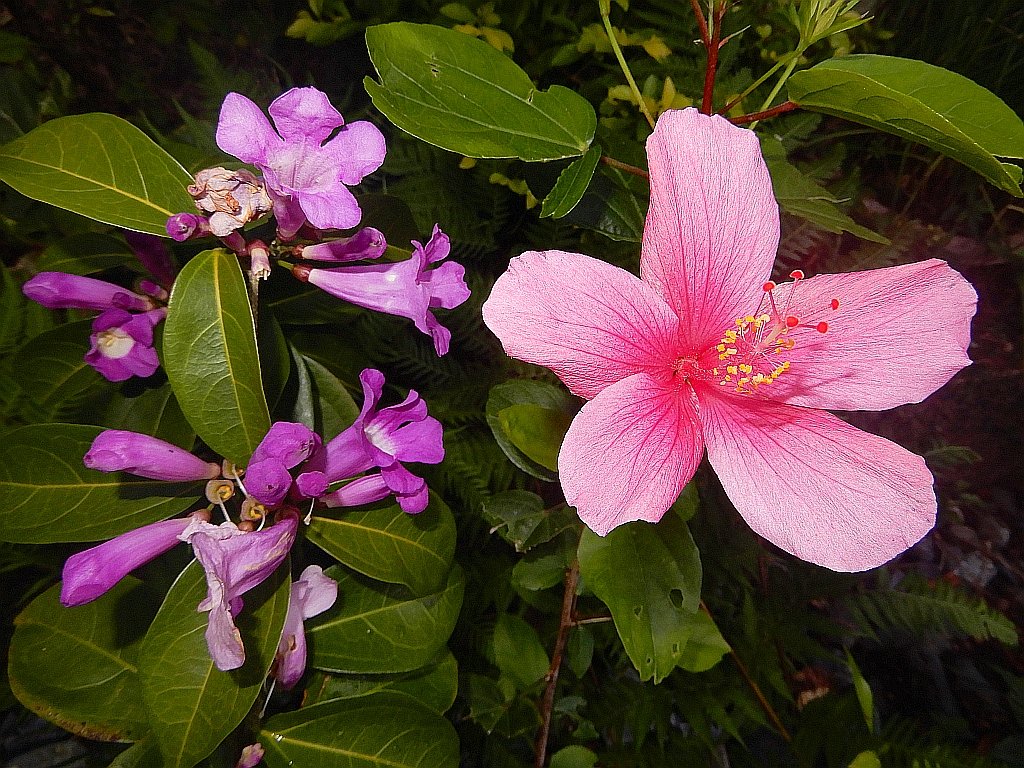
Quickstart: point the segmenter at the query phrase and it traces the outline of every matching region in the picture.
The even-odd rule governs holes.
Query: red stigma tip
[[[777,287],[776,283],[773,281],[768,281],[763,284],[762,288],[765,293],[770,292]]]
[[[805,275],[802,270],[797,269],[791,272],[789,276],[794,280],[800,280],[804,279]]]
[[[786,326],[789,328],[795,328],[799,323],[799,319],[795,316],[791,315],[786,317]]]
[[[819,332],[823,334],[827,332],[829,328],[829,323],[822,321],[817,324],[816,329]]]
[[[839,308],[840,304],[839,300],[837,298],[833,298],[831,301],[831,306],[832,310],[836,310]]]

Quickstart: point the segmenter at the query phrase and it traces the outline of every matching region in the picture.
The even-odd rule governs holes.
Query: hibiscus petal
[[[654,522],[660,519],[692,477],[702,457],[703,447],[700,427],[689,390],[664,386],[641,372],[610,385],[583,407],[570,426],[560,450],[558,462],[560,479],[568,503],[575,506],[584,523],[601,536],[617,526],[636,519]]]
[[[346,126],[323,147],[324,151],[330,155],[337,167],[342,182],[348,185],[358,184],[365,176],[377,170],[383,163],[386,153],[386,144],[384,136],[376,126],[366,121],[357,121]]]
[[[753,530],[777,546],[802,559],[838,571],[860,571],[883,564],[917,542],[934,525],[936,506],[931,474],[920,457],[891,442],[851,426],[823,411],[700,391],[700,413],[704,426],[709,458],[733,504]]]
[[[966,353],[970,340],[970,326],[978,297],[970,284],[944,262],[934,259],[914,264],[860,272],[819,276],[780,286],[775,292],[777,302],[788,307],[786,312],[799,318],[802,324],[788,334],[795,347],[781,356],[790,362],[790,370],[762,393],[767,398],[815,408],[881,410],[923,400],[971,362]],[[815,326],[827,321],[827,332],[820,333]],[[838,300],[838,309],[832,310],[832,299]]]
[[[686,344],[698,350],[716,342],[733,321],[756,310],[764,281],[768,278],[775,257],[779,233],[779,215],[770,180],[756,136],[751,131],[733,126],[722,117],[703,115],[693,109],[664,112],[647,143],[651,191],[651,201],[643,237],[641,277],[657,289],[680,318],[687,318],[681,333]]]
[[[344,124],[343,116],[331,104],[326,94],[313,87],[291,88],[274,100],[268,110],[273,118],[277,130],[286,141],[293,142],[308,140],[318,144],[323,142],[334,129]]]
[[[590,399],[613,383],[640,371],[669,373],[679,320],[656,291],[625,270],[581,254],[556,251],[528,252],[512,260],[506,273],[499,278],[483,307],[484,323],[499,337],[508,355],[552,369],[574,394]]]
[[[240,94],[232,92],[227,95],[222,105],[216,133],[216,141],[219,148],[244,162],[263,166],[267,156],[268,148],[281,140],[260,108],[248,98]]]

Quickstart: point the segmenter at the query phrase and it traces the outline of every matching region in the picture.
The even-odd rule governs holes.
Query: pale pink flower
[[[551,368],[572,392],[588,400],[570,426],[558,456],[560,480],[567,499],[588,526],[602,536],[625,521],[658,521],[693,475],[705,450],[736,509],[757,533],[795,556],[836,570],[857,571],[882,564],[919,540],[934,524],[936,504],[931,475],[922,458],[889,441],[861,431],[821,409],[880,410],[924,399],[970,362],[966,353],[977,294],[960,275],[939,260],[863,272],[818,276],[777,286],[769,281],[779,235],[778,209],[755,134],[690,109],[663,113],[647,145],[652,196],[642,244],[641,277],[584,255],[554,251],[524,253],[499,279],[483,309],[484,318],[511,356]]]

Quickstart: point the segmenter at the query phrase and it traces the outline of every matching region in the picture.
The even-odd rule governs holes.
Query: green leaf
[[[870,686],[860,670],[848,648],[846,654],[847,664],[851,674],[854,690],[869,732],[874,733],[874,716],[873,695]]]
[[[171,294],[163,339],[163,356],[167,374],[183,412],[201,439],[215,451],[236,464],[244,465],[270,427],[270,417],[263,389],[253,321],[244,278],[235,255],[222,249],[201,252],[185,266],[176,280]]]
[[[528,458],[553,472],[558,472],[557,460],[561,444],[573,418],[573,414],[529,403],[523,403],[510,406],[499,411],[497,415],[502,429],[512,444]]]
[[[334,701],[275,716],[266,722],[260,734],[260,740],[266,750],[265,759],[271,768],[289,768],[295,765],[310,768],[457,768],[459,761],[459,740],[454,728],[446,719],[414,699],[398,694],[381,693],[353,700]]]
[[[0,355],[5,355],[21,340],[23,324],[22,309],[26,301],[21,293],[20,287],[7,267],[0,263]]]
[[[525,405],[538,406],[571,419],[578,410],[578,401],[562,388],[542,382],[523,380],[513,380],[494,386],[490,391],[486,407],[486,419],[498,444],[511,462],[524,471],[540,479],[551,482],[557,479],[556,472],[530,457],[516,444],[516,439],[527,444],[525,432],[516,434],[515,439],[507,432],[500,416],[501,412],[513,406]],[[506,415],[506,423],[519,427],[522,420],[517,416],[511,420]]]
[[[331,675],[316,673],[307,689],[306,705],[317,704],[332,700],[357,698],[380,692],[397,692],[411,697],[426,705],[439,714],[443,714],[454,704],[458,688],[458,666],[455,658],[450,652],[446,652],[442,661],[410,672],[393,675]]]
[[[689,672],[697,673],[706,671],[714,667],[731,648],[721,634],[713,620],[708,614],[699,610],[692,619],[691,632],[678,663],[679,667]]]
[[[496,624],[493,637],[495,662],[503,674],[515,682],[519,689],[526,689],[545,677],[550,665],[549,658],[535,630],[520,617],[509,614],[501,614]]]
[[[592,146],[583,156],[574,161],[561,172],[554,187],[543,200],[540,217],[562,218],[574,209],[588,189],[601,156],[600,146]]]
[[[196,434],[182,412],[169,383],[165,382],[162,386],[116,393],[113,397],[105,417],[105,426],[154,436],[188,450],[192,449]]]
[[[246,715],[261,689],[274,657],[284,622],[290,591],[287,564],[282,565],[270,578],[244,596],[244,608],[235,620],[246,648],[246,659],[242,668],[228,672],[218,670],[211,659],[204,634],[209,614],[196,609],[208,592],[203,568],[194,560],[174,583],[143,641],[139,659],[144,698],[153,730],[167,768],[189,768],[212,752]]]
[[[596,127],[596,115],[590,103],[570,89],[555,84],[547,91],[538,91],[527,74],[510,59],[483,41],[455,31],[432,25],[399,22],[367,28],[366,39],[370,56],[381,82],[366,78],[363,83],[375,106],[398,127],[429,143],[470,157],[489,158],[517,157],[526,161],[552,160],[585,154],[591,143]]]
[[[301,353],[293,347],[291,351],[298,383],[298,389],[291,419],[303,423],[322,436],[325,442],[336,436],[355,421],[360,411],[351,395],[339,379],[320,363]]]
[[[431,662],[447,641],[454,627],[462,601],[465,579],[457,564],[451,571],[444,590],[418,598],[401,587],[380,584],[349,574],[341,567],[330,568],[327,574],[339,581],[339,598],[334,607],[306,624],[311,666],[327,671],[349,673],[397,673],[419,668]]]
[[[593,658],[594,644],[594,636],[586,626],[575,626],[570,632],[566,648],[566,659],[573,672],[578,678],[582,678],[590,667]]]
[[[1024,158],[1024,122],[995,95],[963,76],[920,61],[877,55],[852,55],[829,60],[794,75],[788,81],[789,99],[804,108],[837,116],[926,145],[968,166],[1002,189],[1020,197],[1022,173],[1021,167],[1001,162],[996,157]]]
[[[29,397],[48,413],[54,416],[110,387],[107,381],[84,361],[84,356],[90,347],[91,320],[85,320],[58,326],[37,335],[23,344],[14,354],[13,365],[18,374],[16,380]]]
[[[849,765],[849,768],[881,768],[882,764],[880,759],[877,753],[873,751],[864,751],[859,753]]]
[[[308,538],[349,568],[377,580],[405,585],[417,596],[437,592],[446,581],[455,549],[456,531],[454,519],[449,509],[437,495],[431,493],[428,508],[416,515],[407,514],[396,504],[382,509],[362,510],[334,510],[336,517],[314,516],[307,531]]]
[[[48,121],[0,149],[0,179],[26,196],[108,224],[166,237],[165,221],[176,213],[196,210],[186,188],[194,180],[175,160],[135,126],[114,115],[94,113],[59,118]]]
[[[484,517],[494,528],[492,532],[497,532],[519,552],[525,552],[533,547],[551,540],[561,532],[579,525],[579,520],[575,512],[564,504],[550,509],[545,509],[543,500],[534,493],[520,490],[512,490],[496,494],[484,500],[482,512]]]
[[[141,266],[131,249],[123,239],[92,232],[75,233],[49,245],[42,252],[37,266],[39,271],[55,271],[81,275],[90,275],[107,269],[129,265]]]
[[[631,188],[634,183],[623,171],[603,167],[594,176],[590,185],[580,202],[564,217],[566,223],[594,230],[615,241],[641,242],[649,203],[647,197]]]
[[[551,756],[549,768],[594,768],[597,764],[598,756],[590,750],[580,745],[570,745],[560,750]]]
[[[146,479],[122,473],[105,473],[87,469],[82,463],[82,458],[102,429],[90,426],[62,424],[40,424],[17,428],[6,433],[0,447],[0,537],[6,541],[23,543],[88,542],[112,537],[146,524],[167,518],[188,508],[202,494],[204,483],[180,483]]]
[[[620,526],[603,538],[585,529],[578,551],[581,573],[586,584],[608,607],[627,653],[644,681],[652,679],[657,683],[670,673],[680,660],[695,625],[701,585],[701,566],[698,551],[686,526],[674,515],[667,515],[656,525],[637,521]]]
[[[60,585],[56,585],[35,599],[15,620],[15,630],[9,653],[9,677],[12,689],[22,703],[33,712],[80,736],[105,741],[135,741],[149,731],[137,669],[137,660],[144,627],[158,610],[159,598],[135,578],[128,576],[94,602],[72,608],[63,607],[59,601]]]
[[[760,136],[763,155],[771,176],[773,191],[781,209],[786,212],[806,220],[826,231],[836,233],[849,232],[863,239],[888,245],[889,239],[858,224],[838,207],[839,200],[832,198],[827,190],[786,160],[785,151],[780,141],[771,136]]]

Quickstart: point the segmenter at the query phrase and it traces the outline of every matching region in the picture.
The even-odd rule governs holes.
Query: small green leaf
[[[580,745],[570,745],[553,754],[549,764],[549,768],[594,768],[597,764],[598,756],[590,750]]]
[[[164,365],[180,406],[199,437],[216,452],[239,465],[244,465],[270,427],[270,417],[263,390],[253,322],[245,281],[235,255],[222,248],[199,253],[182,270],[171,293],[163,340]]]
[[[570,668],[578,678],[582,678],[590,667],[593,658],[594,644],[594,636],[586,626],[575,626],[570,632],[566,648],[566,658]]]
[[[704,672],[714,667],[731,648],[721,634],[711,617],[703,611],[698,611],[692,620],[691,632],[677,666],[687,671],[695,673]]]
[[[240,669],[225,673],[216,668],[210,656],[205,635],[209,614],[196,609],[208,592],[203,568],[194,560],[173,585],[144,639],[139,658],[144,698],[153,730],[167,768],[189,768],[212,752],[246,715],[261,689],[274,657],[284,622],[290,591],[287,564],[282,565],[270,578],[244,596],[244,608],[235,620],[246,648],[246,661]]]
[[[545,677],[550,665],[549,658],[535,630],[520,617],[509,614],[501,614],[498,619],[493,635],[495,662],[503,674],[515,682],[519,689],[526,689]]]
[[[26,196],[108,224],[167,237],[165,226],[168,218],[176,213],[196,210],[186,188],[194,180],[174,159],[131,123],[110,114],[94,113],[59,118],[48,121],[0,149],[0,179]]]
[[[848,768],[881,768],[882,764],[880,759],[877,753],[873,751],[863,751],[856,756],[850,764]]]
[[[349,673],[396,673],[417,669],[431,662],[450,637],[462,603],[464,580],[461,569],[456,565],[449,574],[447,585],[442,591],[418,598],[401,587],[380,584],[349,574],[341,566],[329,569],[328,574],[339,582],[339,599],[333,608],[308,622],[306,626],[310,649],[310,666],[327,671]]]
[[[74,234],[48,245],[41,254],[37,266],[39,271],[55,271],[81,275],[90,275],[107,269],[129,265],[139,266],[138,260],[131,249],[123,239],[99,233],[84,232]]]
[[[566,223],[594,230],[615,241],[641,242],[649,203],[647,196],[633,189],[634,183],[623,171],[603,167],[594,176],[590,185],[580,202],[563,218]]]
[[[847,664],[851,674],[854,690],[869,732],[874,733],[874,716],[873,695],[869,684],[862,674],[851,653],[847,648],[846,653]]]
[[[95,541],[115,536],[143,525],[167,518],[190,507],[202,493],[203,483],[183,483],[152,480],[121,473],[105,473],[87,469],[82,463],[82,458],[102,429],[90,426],[62,424],[41,424],[22,427],[6,433],[0,445],[0,536],[3,540],[24,543],[79,542]]]
[[[581,573],[586,584],[608,607],[628,655],[644,681],[652,679],[657,683],[670,673],[680,660],[695,625],[701,585],[701,568],[699,553],[687,528],[675,515],[667,515],[656,525],[637,521],[620,526],[603,538],[587,530],[583,534],[578,551]]]
[[[484,517],[504,539],[515,547],[518,552],[525,552],[533,547],[551,540],[561,532],[579,526],[579,520],[575,512],[564,504],[550,509],[545,509],[543,500],[535,494],[527,491],[513,490],[495,494],[484,500],[482,512]]]
[[[574,415],[565,412],[529,403],[510,405],[497,413],[499,423],[513,445],[529,458],[552,472],[558,472],[557,460],[560,447]]]
[[[265,722],[259,738],[266,751],[265,759],[270,768],[289,768],[296,765],[305,768],[457,768],[459,761],[459,742],[454,727],[444,718],[426,706],[406,696],[392,693],[381,693],[352,700],[338,700],[275,716]]]
[[[137,669],[137,661],[143,630],[160,605],[158,597],[130,575],[94,602],[71,608],[64,607],[59,603],[60,585],[55,586],[38,597],[15,619],[15,630],[9,653],[9,677],[12,689],[22,703],[33,712],[80,736],[103,741],[135,741],[149,731]]]
[[[1024,158],[1024,122],[995,95],[963,76],[921,61],[876,55],[852,55],[829,60],[794,75],[788,81],[789,99],[803,108],[837,116],[926,145],[968,166],[1002,189],[1021,198],[1022,169],[1018,166],[1000,162],[997,157]]]
[[[601,156],[601,148],[593,145],[583,156],[574,161],[562,171],[554,187],[543,200],[540,217],[562,218],[573,210],[587,191]]]
[[[339,379],[320,363],[292,348],[292,357],[299,386],[290,420],[301,422],[323,437],[324,441],[330,440],[354,422],[360,410],[351,395]]]
[[[382,509],[362,510],[333,510],[334,516],[314,516],[307,531],[308,538],[349,568],[377,580],[405,585],[417,596],[438,592],[447,578],[455,548],[456,530],[453,516],[441,498],[431,493],[428,507],[418,515],[407,514],[396,504]]]
[[[562,415],[570,420],[578,410],[578,401],[563,389],[547,383],[523,380],[512,380],[496,386],[490,390],[486,407],[486,419],[498,444],[512,463],[529,474],[549,482],[557,479],[557,472],[527,455],[516,443],[512,436],[507,432],[500,415],[502,411],[513,406],[525,405],[536,406]],[[510,423],[520,427],[521,420],[516,416]],[[526,443],[526,434],[516,434],[517,439]],[[544,458],[551,458],[549,449]],[[552,420],[546,413],[545,418]]]
[[[455,658],[450,652],[446,652],[442,661],[410,672],[393,675],[331,675],[320,673],[313,675],[307,691],[306,705],[317,704],[332,700],[357,698],[381,692],[397,692],[411,697],[426,705],[439,714],[443,714],[455,703],[458,687],[458,666]]]
[[[455,31],[432,25],[399,22],[367,28],[366,39],[370,56],[382,82],[366,78],[363,83],[375,106],[398,127],[429,143],[470,157],[489,158],[517,157],[526,161],[551,160],[582,155],[591,145],[596,127],[596,115],[590,103],[570,89],[556,85],[539,92],[526,73],[510,59],[483,41]]]

